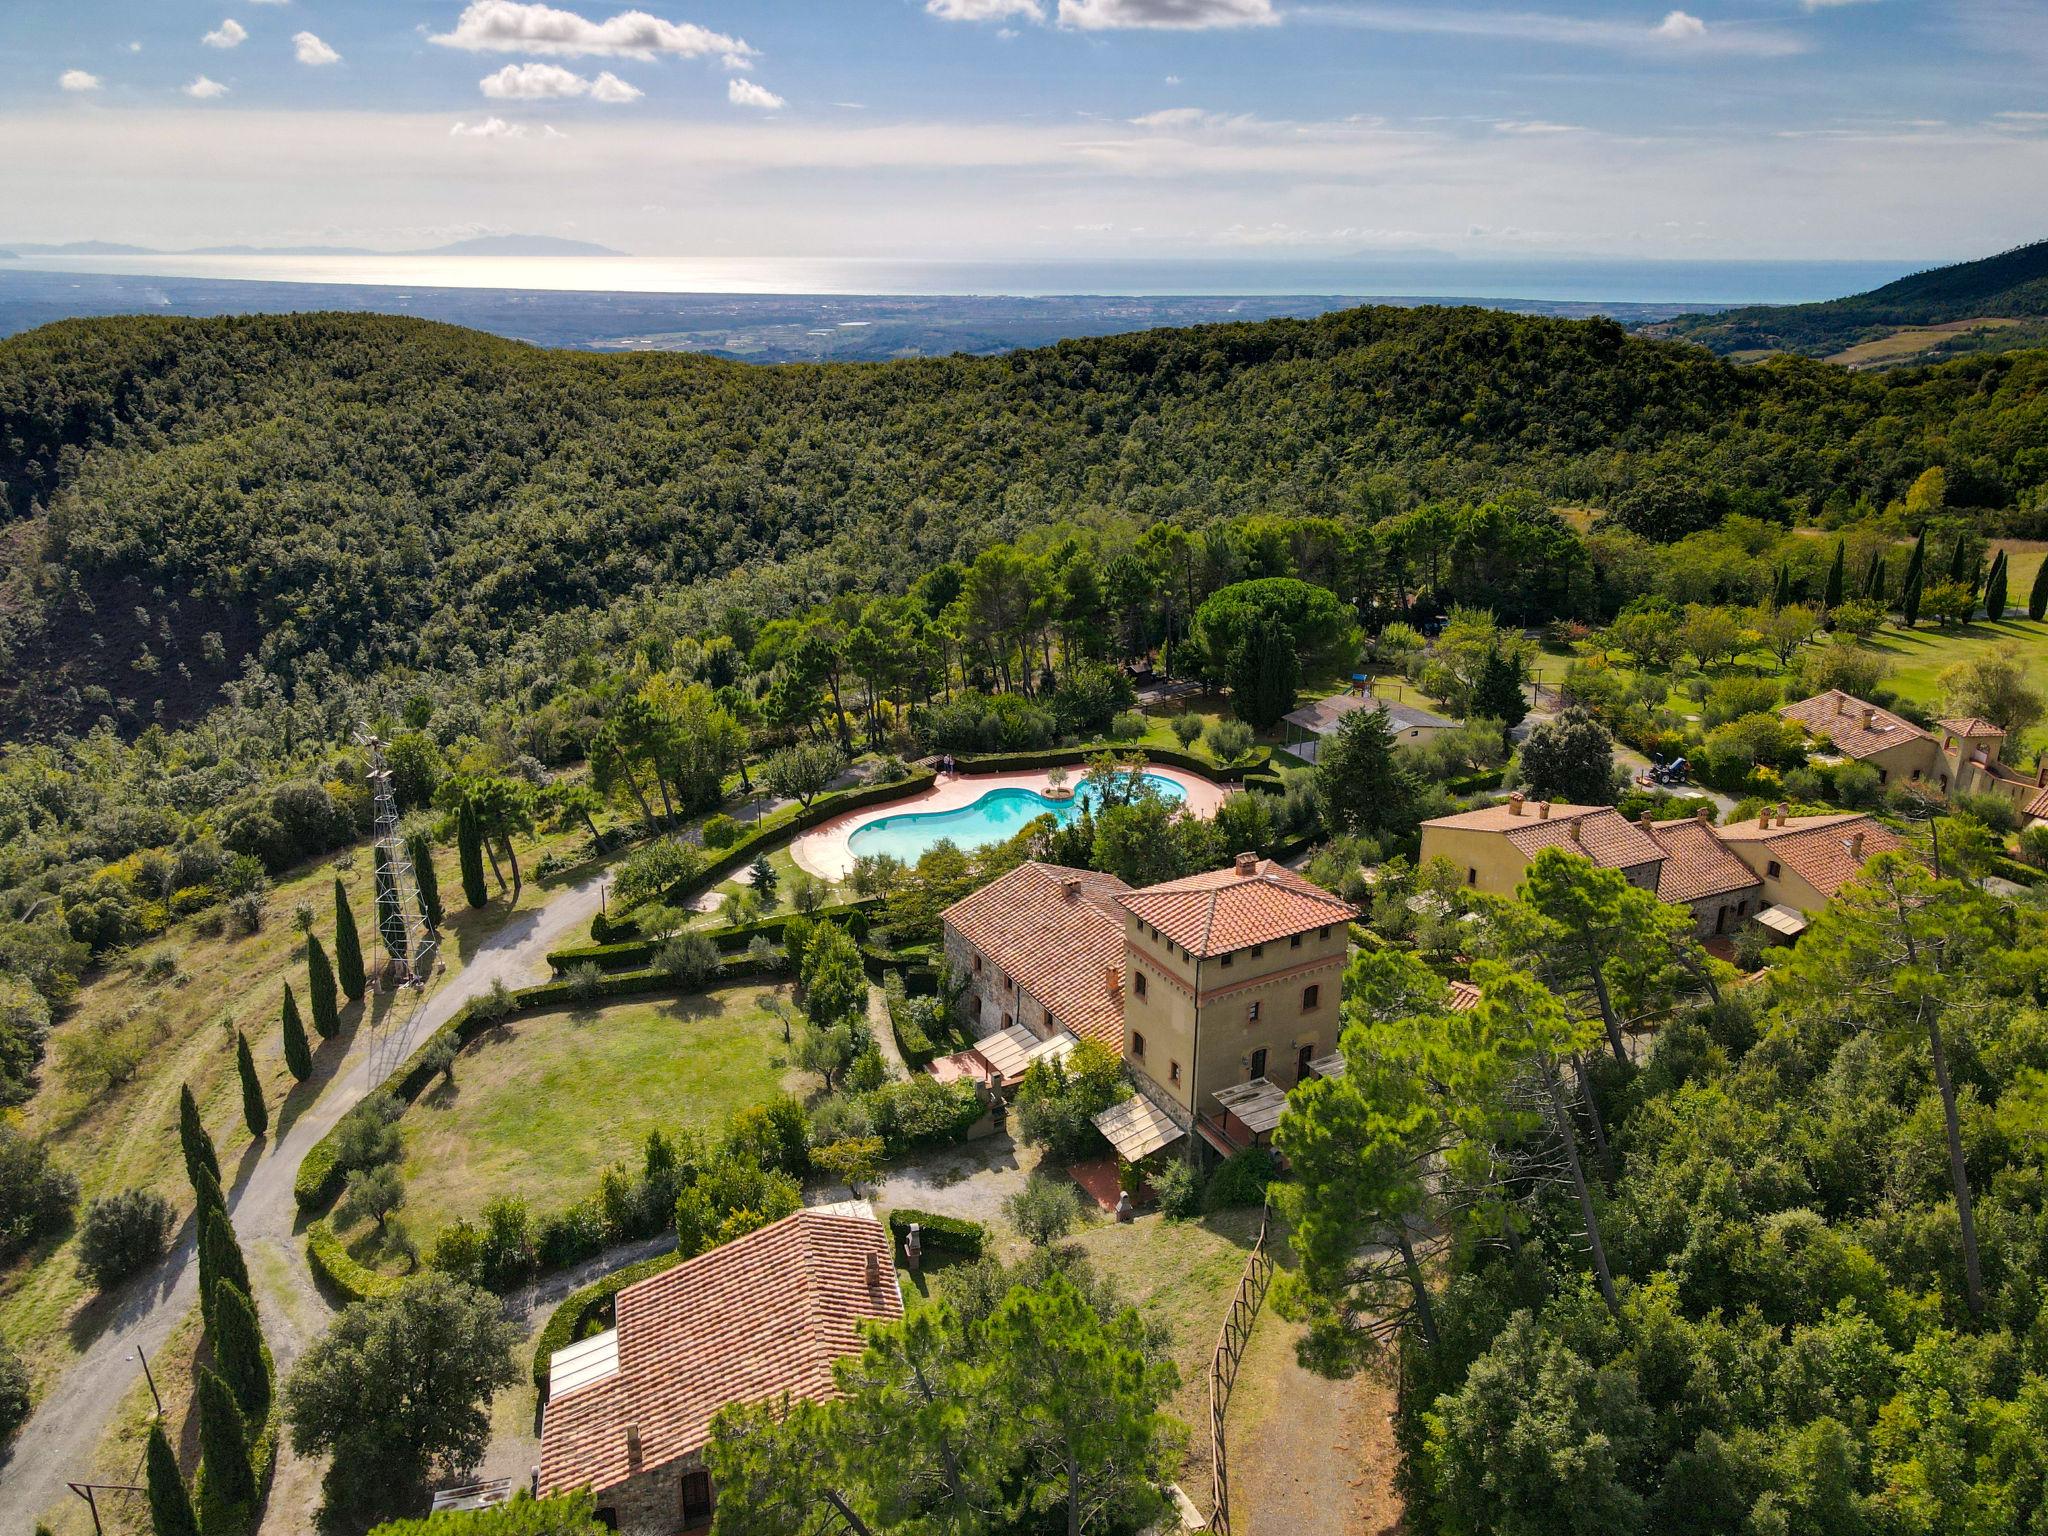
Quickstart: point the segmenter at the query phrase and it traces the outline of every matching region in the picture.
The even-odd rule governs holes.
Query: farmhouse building
[[[904,1312],[889,1234],[864,1206],[803,1210],[619,1291],[615,1327],[557,1352],[552,1359],[538,1474],[541,1496],[584,1487],[593,1491],[601,1521],[633,1536],[667,1536],[708,1527],[717,1495],[702,1459],[714,1414],[726,1404],[834,1396],[833,1364],[863,1348],[858,1329],[864,1321],[897,1319]]]
[[[1346,717],[1362,710],[1381,710],[1385,713],[1388,732],[1395,744],[1420,744],[1456,727],[1457,722],[1415,706],[1357,693],[1344,693],[1317,700],[1283,716],[1286,750],[1304,762],[1315,763],[1323,739],[1334,734]]]
[[[2021,774],[1999,759],[2007,738],[2002,728],[1977,716],[1938,719],[1934,731],[1926,730],[1896,714],[1836,689],[1783,707],[1779,713],[1827,743],[1826,757],[1863,763],[1876,770],[1881,784],[1923,784],[1944,795],[1991,793],[2007,797],[2022,815],[2048,821],[2048,753],[2032,776]]]

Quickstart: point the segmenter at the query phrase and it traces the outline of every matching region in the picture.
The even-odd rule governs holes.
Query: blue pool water
[[[1015,787],[990,790],[969,805],[943,811],[903,813],[880,818],[856,829],[847,842],[854,857],[888,854],[910,864],[943,839],[967,851],[1007,840],[1039,817],[1049,814],[1063,822],[1081,808],[1091,807],[1097,797],[1093,786],[1082,781],[1069,800],[1054,800],[1027,788]],[[1171,805],[1185,800],[1184,787],[1162,774],[1145,773],[1145,784]]]

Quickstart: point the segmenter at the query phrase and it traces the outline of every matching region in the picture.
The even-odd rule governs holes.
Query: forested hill
[[[819,582],[890,590],[951,555],[1062,517],[1205,520],[1260,509],[1330,513],[1368,522],[1433,498],[1478,501],[1524,486],[1553,502],[1604,507],[1654,486],[1663,502],[1804,516],[1833,501],[1888,503],[1928,466],[1945,466],[1951,506],[2031,506],[2048,471],[2048,354],[2013,354],[1905,376],[1857,376],[1809,362],[1736,369],[1693,347],[1630,338],[1614,325],[1424,307],[1130,334],[987,358],[762,368],[693,356],[554,353],[416,320],[362,315],[73,321],[0,342],[1,665],[9,732],[195,715],[252,655],[280,673],[438,664],[528,638],[551,616],[601,611],[619,598],[813,553]]]
[[[2048,335],[2048,241],[2041,241],[1987,258],[1916,273],[1869,292],[1826,302],[1785,306],[1753,306],[1707,315],[1686,316],[1647,328],[1653,333],[1693,340],[1722,355],[1767,349],[1828,357],[1907,328],[1948,327],[1971,321],[2004,321],[1973,336],[1928,337],[1928,345],[1966,346],[2036,344]],[[1900,348],[1897,356],[1872,359],[1891,362],[1913,355]]]

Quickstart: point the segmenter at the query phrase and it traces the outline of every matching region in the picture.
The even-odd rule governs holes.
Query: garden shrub
[[[480,1282],[483,1241],[482,1233],[474,1223],[466,1219],[459,1219],[442,1228],[436,1237],[428,1262],[432,1268],[472,1284]]]
[[[78,1198],[78,1179],[50,1163],[47,1144],[6,1120],[0,1120],[0,1257],[57,1230],[69,1218]]]
[[[741,836],[741,825],[730,815],[718,813],[707,819],[702,828],[702,838],[705,846],[714,849],[726,849]]]
[[[1267,1186],[1277,1174],[1271,1153],[1265,1148],[1256,1146],[1237,1151],[1211,1174],[1204,1192],[1204,1206],[1211,1211],[1259,1205],[1265,1201]]]
[[[1185,1220],[1198,1213],[1201,1201],[1201,1185],[1194,1168],[1186,1159],[1176,1156],[1150,1175],[1150,1182],[1160,1210],[1165,1217],[1172,1220]]]
[[[0,1335],[0,1439],[4,1439],[27,1420],[31,1407],[31,1376],[25,1363],[4,1337]]]
[[[801,1179],[809,1172],[810,1127],[802,1101],[785,1094],[765,1104],[746,1107],[735,1113],[727,1129],[723,1148],[736,1155],[753,1159],[760,1167]]]
[[[921,1243],[926,1252],[942,1252],[968,1258],[979,1258],[987,1246],[988,1229],[979,1222],[902,1207],[888,1212],[888,1224],[900,1248],[911,1224],[919,1225]]]
[[[565,1268],[592,1258],[604,1250],[608,1233],[604,1211],[598,1199],[586,1198],[539,1222],[534,1246],[539,1266],[549,1270]]]
[[[874,1133],[882,1137],[889,1156],[896,1157],[912,1150],[963,1141],[987,1110],[972,1083],[963,1079],[944,1084],[922,1072],[907,1080],[888,1083],[862,1096]]]
[[[1201,735],[1206,723],[1202,715],[1189,711],[1173,717],[1170,728],[1184,750],[1191,750]]]
[[[1145,735],[1150,724],[1144,714],[1134,709],[1118,712],[1109,722],[1107,734],[1111,740],[1122,742],[1137,740]]]
[[[531,1220],[524,1200],[519,1195],[500,1195],[487,1203],[481,1214],[481,1237],[478,1258],[478,1271],[481,1282],[489,1289],[503,1291],[521,1283],[531,1275],[535,1266],[535,1251]]]
[[[314,1274],[348,1303],[377,1300],[396,1294],[404,1285],[405,1277],[386,1275],[362,1265],[351,1256],[339,1236],[326,1221],[316,1221],[307,1230],[307,1252],[309,1265]]]
[[[154,1194],[134,1188],[90,1202],[80,1222],[78,1272],[104,1291],[142,1270],[162,1256],[173,1215],[169,1202]]]
[[[717,970],[720,962],[719,951],[710,937],[703,932],[694,931],[681,934],[663,943],[655,956],[655,966],[680,987],[695,988],[702,986]]]

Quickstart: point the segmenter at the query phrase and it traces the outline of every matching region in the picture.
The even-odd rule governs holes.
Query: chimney
[[[1522,815],[1526,797],[1518,791],[1510,794],[1508,801],[1509,815],[1518,817]]]
[[[1767,805],[1759,813],[1757,824],[1759,829],[1768,829],[1771,824],[1771,810]]]
[[[1863,850],[1865,835],[1860,828],[1852,834],[1849,840],[1849,851],[1852,858],[1860,863],[1863,857]]]
[[[1080,889],[1080,882],[1076,876],[1066,876],[1061,878],[1060,884],[1064,896],[1070,903],[1078,900]]]
[[[1109,964],[1105,966],[1105,980],[1107,989],[1112,996],[1121,997],[1123,988],[1123,978],[1121,965]]]
[[[1786,804],[1781,801],[1776,808],[1776,825],[1780,827],[1784,826],[1786,822],[1788,809]]]
[[[1645,810],[1640,813],[1638,820],[1641,827],[1647,831],[1652,829],[1654,825],[1654,820],[1649,810]]]
[[[881,1282],[881,1270],[877,1254],[871,1248],[866,1255],[866,1276],[867,1284],[871,1289],[878,1288]]]
[[[1581,826],[1579,820],[1575,818],[1568,823],[1569,837],[1574,845],[1579,845],[1581,841]]]
[[[1259,860],[1256,852],[1240,852],[1235,859],[1235,872],[1242,877],[1250,877],[1256,873]]]
[[[1874,717],[1874,709],[1867,705],[1862,707],[1860,718],[1861,728],[1867,731],[1872,728]]]
[[[642,1444],[639,1426],[635,1423],[627,1423],[625,1430],[627,1457],[629,1466],[636,1469],[640,1466],[642,1458]]]
[[[1696,819],[1703,823],[1710,823],[1712,818],[1712,806],[1708,803],[1702,803],[1696,809],[1694,814]]]
[[[1836,715],[1841,716],[1847,715],[1849,701],[1847,695],[1836,692]]]

